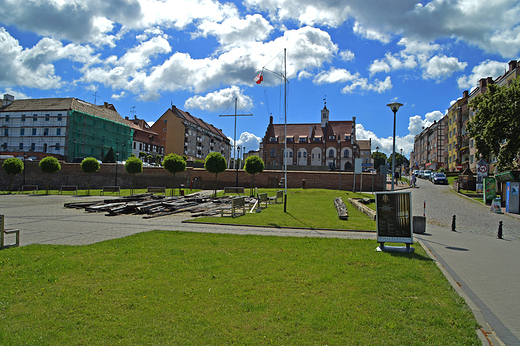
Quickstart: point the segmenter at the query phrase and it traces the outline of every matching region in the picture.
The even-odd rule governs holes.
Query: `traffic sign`
[[[456,167],[459,171],[460,170],[464,167],[460,164],[457,164]]]
[[[487,166],[485,165],[480,165],[478,169],[480,173],[487,173]]]

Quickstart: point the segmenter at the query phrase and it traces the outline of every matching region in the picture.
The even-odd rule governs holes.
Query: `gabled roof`
[[[76,111],[111,120],[118,123],[125,124],[124,120],[115,109],[113,106],[106,103],[103,105],[95,105],[76,98],[45,98],[41,99],[25,99],[15,100],[8,105],[0,107],[0,111],[5,112],[28,112],[51,111]]]
[[[140,119],[128,120],[130,119],[124,119],[124,122],[134,130],[134,140],[140,142],[147,143],[162,147],[163,145],[159,138],[158,134],[147,126],[147,124],[144,120]],[[137,125],[136,123],[137,120]]]
[[[227,136],[223,133],[221,129],[219,129],[212,125],[207,123],[203,120],[199,118],[195,117],[188,112],[181,110],[174,106],[172,106],[172,112],[178,117],[198,126],[199,127],[211,133],[216,136],[222,137],[224,141],[228,141]]]
[[[312,127],[312,135],[314,138],[321,137],[326,140],[329,135],[340,135],[342,140],[344,140],[344,135],[352,135],[352,121],[330,121],[327,125],[327,127],[322,128],[320,123],[312,124],[313,123],[301,124],[287,124],[287,138],[293,137],[296,142],[299,137],[309,137]],[[274,135],[282,140],[285,132],[285,124],[272,124]]]

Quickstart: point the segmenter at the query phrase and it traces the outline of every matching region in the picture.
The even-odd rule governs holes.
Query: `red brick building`
[[[260,147],[260,155],[267,165],[284,165],[284,157],[288,165],[303,166],[319,166],[352,171],[354,166],[353,158],[360,158],[359,147],[356,142],[355,123],[355,117],[350,121],[329,121],[329,111],[325,105],[321,112],[321,123],[293,124],[287,124],[287,150],[284,155],[285,124],[273,124],[273,116],[270,117],[270,121]]]

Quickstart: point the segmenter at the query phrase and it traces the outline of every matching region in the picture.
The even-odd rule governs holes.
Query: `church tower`
[[[328,125],[329,119],[329,111],[325,105],[321,112],[321,127],[325,127]]]

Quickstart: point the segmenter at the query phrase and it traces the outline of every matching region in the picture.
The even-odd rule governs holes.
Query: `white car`
[[[432,173],[432,171],[430,170],[424,170],[422,178],[423,177],[424,179],[428,179],[429,181],[430,176]]]

